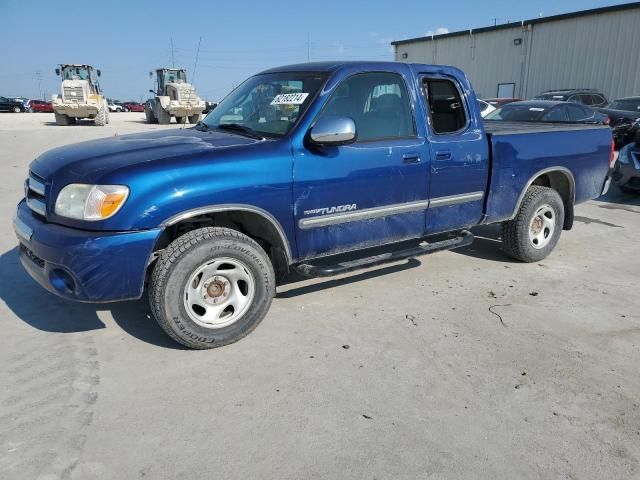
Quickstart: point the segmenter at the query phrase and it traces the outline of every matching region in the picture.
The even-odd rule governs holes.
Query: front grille
[[[195,94],[195,89],[186,87],[188,88],[181,88],[179,91],[180,100],[184,102],[195,102],[197,97],[196,92]]]
[[[65,102],[76,103],[84,103],[84,94],[82,86],[63,86],[63,96]]]
[[[47,185],[45,179],[30,171],[26,184],[26,198],[27,206],[36,214],[42,217],[46,217],[46,195]]]
[[[40,268],[44,268],[45,266],[45,261],[33,253],[29,248],[22,244],[20,244],[20,248],[23,254],[30,260]]]

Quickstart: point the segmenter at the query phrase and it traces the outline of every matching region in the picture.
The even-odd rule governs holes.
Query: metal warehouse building
[[[611,99],[640,94],[640,2],[625,4],[470,30],[392,42],[395,48],[395,57],[397,61],[458,66],[467,73],[480,97],[516,97],[528,99],[545,90],[572,88],[596,88]]]

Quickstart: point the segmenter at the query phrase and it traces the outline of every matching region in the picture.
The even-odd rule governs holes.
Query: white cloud
[[[434,30],[428,30],[425,34],[425,36],[431,36],[440,35],[444,34],[449,33],[449,29],[445,27],[439,27]]]

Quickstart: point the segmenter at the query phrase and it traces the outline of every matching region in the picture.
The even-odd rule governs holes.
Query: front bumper
[[[107,302],[140,298],[144,288],[145,271],[155,243],[161,231],[157,229],[129,232],[92,232],[46,223],[32,213],[23,200],[18,206],[17,215],[14,221],[14,228],[20,244],[20,259],[23,266],[33,279],[50,292],[67,299],[86,302]]]
[[[619,186],[640,191],[640,145],[628,145],[621,150],[612,176],[615,183]],[[620,155],[625,157],[623,161],[620,161]]]
[[[93,116],[97,115],[98,111],[98,105],[88,104],[62,103],[60,104],[53,104],[54,112],[59,114],[66,115],[70,117],[80,118],[84,118]]]
[[[197,114],[200,114],[204,111],[205,107],[204,103],[200,104],[196,103],[183,103],[171,101],[165,109],[170,115],[179,117],[190,116]]]

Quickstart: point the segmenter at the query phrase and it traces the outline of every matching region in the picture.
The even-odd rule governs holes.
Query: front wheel
[[[94,122],[96,126],[104,126],[108,123],[109,119],[109,110],[105,105],[101,105],[94,119]]]
[[[197,124],[201,119],[201,114],[197,113],[199,114],[196,114],[188,116],[188,120],[190,124]]]
[[[16,106],[14,106],[13,109],[12,109],[14,113],[21,113],[22,111],[22,109],[20,107]]]
[[[149,289],[149,300],[154,317],[166,333],[179,343],[194,349],[214,348],[235,342],[247,335],[259,324],[268,311],[275,292],[275,274],[267,253],[254,241],[240,232],[224,228],[207,227],[191,231],[174,240],[160,255],[154,268]]]
[[[524,262],[534,262],[542,260],[550,254],[555,247],[560,237],[564,222],[564,204],[558,192],[548,187],[532,186],[526,192],[516,216],[513,220],[504,223],[502,234],[504,251],[510,256]]]

